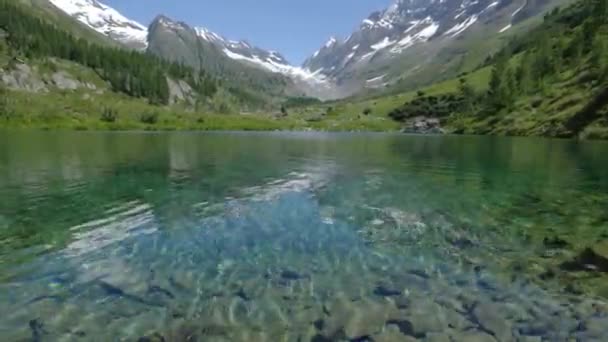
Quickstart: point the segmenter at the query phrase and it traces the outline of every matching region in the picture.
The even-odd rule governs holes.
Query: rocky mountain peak
[[[92,29],[117,41],[131,47],[142,50],[147,47],[147,36],[148,32],[146,27],[135,21],[128,19],[117,11],[96,0],[49,0],[53,5]]]
[[[372,84],[386,84],[390,75],[376,74],[364,71],[379,65],[389,65],[391,60],[398,58],[411,49],[431,42],[457,38],[478,24],[507,17],[510,19],[513,11],[518,7],[527,5],[529,0],[395,0],[390,6],[383,10],[371,13],[345,41],[339,42],[332,38],[303,63],[303,67],[320,73],[340,82],[354,74],[368,73],[368,78],[359,81],[368,84],[369,79],[375,80]],[[501,13],[502,17],[496,14],[504,8],[513,8]]]

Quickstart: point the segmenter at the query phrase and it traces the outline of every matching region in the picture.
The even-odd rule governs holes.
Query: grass
[[[305,130],[309,129],[338,131],[361,130],[380,131],[398,129],[397,124],[390,120],[373,117],[350,118],[342,117],[316,121],[293,115],[281,118],[266,113],[236,114],[197,113],[178,106],[170,107],[152,106],[142,99],[134,99],[127,96],[106,91],[102,94],[94,93],[97,91],[80,90],[76,91],[54,91],[47,93],[32,94],[27,92],[13,91],[8,92],[9,103],[7,112],[0,113],[0,128],[68,129],[79,130],[258,130],[262,131],[273,130]],[[106,112],[109,108],[113,113],[113,119],[109,120]]]
[[[290,109],[286,117],[278,117],[269,113],[232,114],[204,113],[197,113],[180,106],[164,107],[152,106],[143,99],[136,99],[109,91],[103,80],[90,70],[68,62],[53,60],[35,64],[42,74],[49,68],[67,71],[79,81],[94,84],[96,89],[81,89],[74,91],[53,90],[48,93],[31,94],[26,92],[14,91],[10,92],[10,113],[0,114],[0,127],[12,128],[67,129],[94,130],[312,130],[335,131],[398,131],[401,125],[389,118],[388,113],[416,96],[416,91],[364,100],[348,100]],[[459,83],[457,78],[436,84],[423,89],[425,93],[430,95],[456,91]],[[481,90],[489,77],[490,69],[484,68],[465,76],[469,83]],[[112,120],[103,117],[106,109],[112,109],[116,117]],[[155,120],[142,120],[142,116],[156,116]]]
[[[322,120],[322,122],[332,119],[337,121],[352,120],[366,120],[375,124],[388,128],[395,129],[396,124],[380,123],[383,120],[390,120],[387,114],[394,109],[414,99],[417,95],[417,91],[411,91],[394,95],[382,96],[370,99],[349,99],[313,106],[302,108],[298,108],[294,110],[295,116],[307,118],[316,117],[322,118],[322,114],[327,115]],[[490,75],[491,69],[486,67],[463,76],[476,90],[481,91],[486,89]],[[426,95],[437,95],[458,91],[459,79],[451,79],[421,89]],[[367,110],[371,110],[368,116],[363,113]]]

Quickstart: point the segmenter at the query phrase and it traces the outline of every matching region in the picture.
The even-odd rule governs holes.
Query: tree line
[[[608,0],[582,0],[565,9],[556,8],[544,16],[544,23],[524,36],[516,37],[495,55],[488,58],[483,66],[492,68],[487,90],[482,92],[475,89],[464,76],[459,79],[458,91],[454,93],[430,96],[420,91],[415,99],[391,111],[388,116],[398,121],[404,121],[416,116],[446,117],[455,114],[482,116],[490,116],[502,111],[513,110],[519,98],[536,94],[546,94],[566,71],[575,74],[575,82],[594,85],[600,95],[608,86],[608,48],[605,43],[608,38]]]
[[[491,113],[512,107],[518,97],[547,91],[553,82],[557,81],[562,72],[574,70],[584,76],[577,80],[582,83],[591,82],[604,85],[608,80],[608,51],[606,47],[606,39],[608,39],[608,2],[604,0],[583,0],[564,10],[557,8],[545,16],[543,25],[538,29],[529,33],[525,39],[519,38],[513,41],[492,59],[493,65],[487,94],[476,94],[468,84],[465,79],[461,79],[460,92],[471,111],[476,104],[481,112]]]
[[[182,64],[168,62],[152,55],[136,51],[95,44],[81,38],[77,38],[65,31],[34,15],[21,5],[9,0],[0,0],[0,28],[8,33],[7,41],[10,47],[19,52],[26,58],[38,58],[53,57],[71,61],[93,69],[98,73],[100,77],[109,83],[114,91],[125,93],[130,96],[147,98],[153,104],[169,104],[170,91],[166,78],[182,79],[189,83],[201,97],[210,97],[217,91],[217,81],[202,70],[196,71],[192,68]]]

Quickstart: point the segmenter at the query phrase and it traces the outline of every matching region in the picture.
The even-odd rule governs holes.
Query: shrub
[[[368,115],[372,113],[372,109],[370,108],[366,108],[363,110],[363,114],[367,116]]]
[[[118,118],[118,112],[114,109],[105,107],[103,111],[100,118],[101,121],[111,123],[115,122]]]
[[[143,123],[153,125],[157,123],[158,121],[158,116],[159,116],[157,112],[145,112],[147,113],[143,113],[140,117],[140,121]]]
[[[53,60],[49,58],[46,58],[43,63],[43,67],[47,69],[49,72],[54,73],[58,71],[58,67],[57,66]]]

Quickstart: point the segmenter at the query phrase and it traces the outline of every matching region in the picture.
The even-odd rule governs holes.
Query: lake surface
[[[0,132],[0,341],[357,341],[527,341],[608,340],[608,282],[602,267],[569,268],[562,265],[575,263],[581,250],[608,239],[608,143],[536,139],[364,134],[281,133],[180,133]]]

